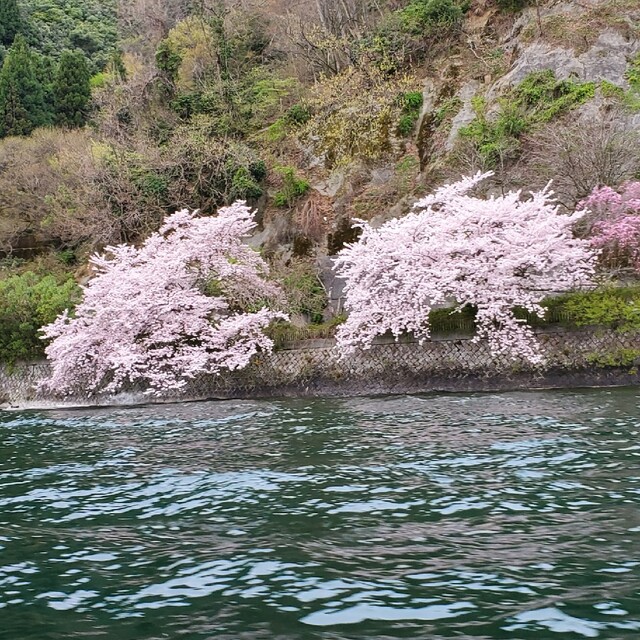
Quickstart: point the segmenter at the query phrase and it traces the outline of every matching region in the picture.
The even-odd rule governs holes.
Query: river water
[[[0,414],[0,636],[3,640],[136,639],[231,640],[396,639],[507,639],[640,638],[640,389],[621,389],[320,400],[232,401],[126,408]]]

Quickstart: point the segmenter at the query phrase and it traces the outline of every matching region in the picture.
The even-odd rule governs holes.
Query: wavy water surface
[[[234,401],[97,410],[0,414],[0,638],[8,640],[100,639],[283,640],[374,638],[459,639],[640,638],[640,392],[630,389],[322,400]]]

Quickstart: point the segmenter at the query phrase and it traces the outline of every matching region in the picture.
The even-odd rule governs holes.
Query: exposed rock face
[[[480,82],[475,80],[471,80],[462,85],[456,95],[459,97],[463,104],[462,108],[453,119],[450,132],[447,141],[446,146],[447,152],[452,150],[458,135],[460,129],[465,126],[471,123],[475,117],[471,102],[472,98],[479,93],[482,86]]]
[[[509,72],[495,83],[488,92],[489,97],[497,96],[506,88],[522,81],[528,74],[552,68],[559,79],[574,77],[582,81],[607,81],[622,87],[629,88],[625,75],[629,62],[640,50],[640,40],[627,40],[622,34],[612,30],[608,30],[601,33],[593,46],[584,53],[577,55],[570,49],[554,47],[546,43],[533,43],[521,49],[515,63]]]
[[[543,41],[522,44],[520,36],[524,25],[536,18],[530,10],[520,18],[503,44],[513,61],[508,72],[483,91],[485,85],[476,79],[469,79],[462,84],[455,94],[461,101],[463,106],[453,119],[445,150],[452,151],[460,129],[472,122],[475,116],[471,103],[473,97],[483,93],[490,105],[510,87],[520,83],[531,73],[551,69],[559,79],[575,78],[583,82],[597,82],[606,81],[625,89],[630,88],[626,76],[630,63],[640,52],[640,38],[630,38],[621,32],[611,29],[603,30],[589,49],[581,54],[570,49],[552,45]],[[547,14],[579,10],[571,3],[561,3],[547,10]],[[425,95],[434,96],[437,90],[431,82]],[[631,115],[632,122],[640,128],[640,114]],[[590,5],[598,5],[597,0],[591,0]],[[424,104],[434,103],[432,99]]]

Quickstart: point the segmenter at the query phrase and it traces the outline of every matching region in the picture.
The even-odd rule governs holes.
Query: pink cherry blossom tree
[[[200,374],[216,374],[223,369],[234,370],[246,366],[257,351],[270,351],[273,344],[263,331],[274,318],[284,318],[283,314],[267,309],[267,302],[279,299],[279,288],[266,280],[267,266],[258,254],[241,241],[255,225],[251,211],[240,201],[231,206],[221,209],[216,217],[201,217],[184,210],[167,217],[163,226],[139,247],[123,245],[107,248],[106,255],[94,256],[91,261],[96,273],[84,289],[84,296],[73,317],[66,313],[42,330],[45,339],[52,340],[45,350],[52,365],[52,377],[44,384],[52,393],[67,394],[82,388],[90,393],[114,392],[131,383],[141,384],[152,394],[182,389],[188,380]]]
[[[592,245],[600,250],[600,260],[602,265],[609,269],[629,269],[640,272],[640,181],[624,183],[617,191],[607,186],[595,188],[590,195],[578,204],[578,209],[585,211],[590,222],[590,233]]]
[[[338,347],[346,354],[359,347],[368,348],[376,336],[390,332],[396,337],[410,331],[421,340],[429,338],[429,312],[436,305],[456,303],[459,308],[470,304],[477,308],[477,339],[486,338],[493,353],[540,363],[542,359],[534,334],[513,312],[515,306],[541,316],[545,314],[540,302],[547,294],[591,285],[596,257],[588,241],[573,238],[571,225],[584,214],[560,215],[548,188],[523,199],[519,191],[484,200],[468,195],[469,190],[491,173],[466,178],[440,189],[416,203],[412,212],[400,219],[394,219],[376,229],[359,220],[362,234],[358,242],[348,245],[338,255],[336,266],[338,276],[346,280],[345,305],[349,317],[337,332]]]

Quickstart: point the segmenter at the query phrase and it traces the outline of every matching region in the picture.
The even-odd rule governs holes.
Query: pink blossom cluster
[[[545,315],[539,301],[550,293],[591,285],[595,267],[596,255],[589,242],[572,237],[572,224],[584,214],[560,215],[548,188],[523,199],[518,191],[485,200],[468,195],[469,191],[490,173],[465,178],[458,182],[441,188],[416,203],[413,211],[404,218],[391,220],[377,229],[357,220],[362,230],[361,240],[345,247],[336,258],[337,275],[346,280],[345,305],[349,315],[337,333],[338,347],[346,354],[357,348],[368,348],[376,336],[389,332],[397,337],[409,331],[422,340],[430,337],[428,314],[434,306],[456,303],[460,309],[467,304],[477,307],[477,339],[487,338],[493,354],[542,362],[539,346],[531,329],[513,314],[514,307],[520,307],[540,316]]]
[[[83,389],[89,393],[117,391],[129,383],[140,383],[152,394],[181,389],[189,379],[204,373],[217,374],[223,369],[233,370],[246,366],[257,351],[270,351],[273,344],[263,331],[272,320],[284,316],[267,308],[264,301],[278,299],[279,289],[266,280],[268,266],[257,253],[241,242],[254,227],[253,214],[241,201],[220,210],[216,217],[198,217],[196,212],[180,211],[168,217],[160,230],[152,235],[139,247],[124,245],[108,247],[106,255],[95,255],[90,261],[97,273],[84,288],[84,296],[73,317],[66,313],[42,329],[43,337],[52,341],[45,350],[52,365],[52,376],[44,385],[55,393],[65,394]],[[202,293],[207,284],[214,283],[216,295],[208,296]]]
[[[592,245],[601,250],[601,262],[609,267],[622,267],[629,266],[636,270],[640,270],[640,181],[626,183],[617,191],[608,186],[595,188],[589,196],[578,204],[578,209],[588,211],[590,216],[594,219],[591,229]]]

